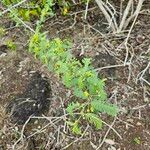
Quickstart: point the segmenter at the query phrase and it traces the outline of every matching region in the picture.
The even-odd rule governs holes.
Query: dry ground
[[[66,103],[71,99],[72,95],[70,90],[64,88],[64,87],[58,79],[53,73],[48,71],[47,67],[43,65],[28,52],[28,37],[23,27],[15,27],[13,23],[7,18],[1,18],[0,25],[7,29],[7,34],[0,39],[0,149],[4,150],[15,149],[25,149],[34,150],[38,149],[45,150],[58,150],[62,149],[73,150],[92,150],[98,148],[102,150],[150,150],[150,65],[149,61],[150,57],[150,10],[146,10],[150,7],[149,3],[144,6],[145,10],[139,15],[136,23],[131,33],[128,43],[129,46],[127,59],[128,63],[124,66],[124,61],[127,54],[126,47],[123,45],[127,35],[126,33],[116,34],[107,33],[106,26],[102,24],[102,15],[99,14],[98,8],[94,6],[88,13],[88,22],[85,23],[82,18],[83,12],[81,7],[76,14],[74,11],[70,17],[57,17],[54,19],[49,18],[46,22],[45,27],[49,32],[49,37],[71,38],[73,42],[72,52],[79,60],[83,57],[89,56],[93,58],[93,65],[97,70],[102,78],[107,78],[106,84],[106,88],[108,95],[108,100],[114,103],[116,103],[121,110],[117,117],[113,118],[104,115],[102,117],[104,121],[104,126],[102,130],[96,131],[88,125],[85,128],[85,133],[81,137],[70,134],[63,121],[65,118],[65,112],[64,108]],[[23,92],[29,81],[31,73],[35,72],[37,71],[47,76],[52,88],[52,93],[51,104],[47,115],[40,118],[33,124],[26,122],[25,126],[21,126],[11,123],[9,119],[9,115],[5,113],[5,109],[9,102],[19,93]],[[16,51],[13,51],[3,45],[9,39],[13,39],[17,46]]]

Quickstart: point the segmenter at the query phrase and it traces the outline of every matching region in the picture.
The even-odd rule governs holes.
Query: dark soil
[[[37,71],[36,73],[34,73],[31,79],[29,80],[31,80],[25,90],[22,94],[18,95],[12,100],[11,100],[6,109],[7,111],[7,112],[11,113],[11,118],[13,121],[14,122],[20,124],[24,124],[28,119],[31,115],[34,116],[38,116],[42,114],[49,109],[50,101],[50,95],[51,91],[49,83],[43,78],[41,76]]]
[[[93,65],[95,68],[99,68],[107,66],[115,65],[116,64],[116,60],[115,60],[114,56],[109,55],[111,54],[105,53],[107,54],[103,53],[98,53],[94,58]],[[100,75],[99,76],[102,78],[106,78],[104,77],[110,78],[115,77],[116,73],[115,75],[115,68],[108,68],[108,69],[106,68],[103,74],[102,72],[98,74]],[[104,74],[105,72],[105,76]]]
[[[72,91],[64,87],[58,77],[47,69],[48,68],[32,56],[28,51],[28,36],[24,27],[15,27],[15,24],[6,17],[1,18],[0,25],[6,28],[6,34],[0,40],[0,149],[5,150],[11,150],[13,145],[16,143],[15,148],[25,150],[31,149],[54,150],[66,149],[71,150],[94,150],[103,142],[100,150],[150,150],[150,88],[149,84],[150,80],[150,67],[148,67],[150,54],[150,17],[149,13],[150,3],[146,0],[143,7],[144,11],[140,14],[128,40],[129,52],[127,60],[130,64],[126,66],[123,65],[127,52],[123,42],[126,38],[126,33],[120,35],[108,33],[107,24],[102,23],[103,17],[98,8],[92,5],[93,9],[88,12],[88,17],[86,23],[83,17],[85,8],[83,7],[73,11],[70,16],[57,16],[46,21],[45,28],[48,32],[49,39],[56,37],[69,38],[73,41],[72,52],[76,58],[81,61],[83,57],[91,57],[93,65],[98,72],[100,78],[106,78],[106,89],[108,96],[108,101],[115,104],[119,107],[120,112],[115,119],[105,115],[100,115],[104,122],[102,130],[96,130],[88,125],[82,126],[83,131],[87,129],[87,131],[82,137],[71,134],[63,120],[64,119],[66,103],[73,99]],[[17,47],[15,51],[6,46],[6,41],[10,39],[14,41]],[[21,125],[28,119],[30,115],[38,116],[36,120],[25,126]],[[117,67],[109,67],[117,64]],[[146,70],[141,77],[143,70]],[[98,22],[95,16],[98,16]],[[19,124],[13,124],[17,122]]]

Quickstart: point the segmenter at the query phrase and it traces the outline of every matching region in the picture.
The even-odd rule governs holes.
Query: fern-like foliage
[[[99,118],[100,117],[93,113],[86,113],[85,116],[86,119],[92,124],[97,128],[95,129],[101,129],[102,127],[102,120]]]
[[[108,114],[108,115],[115,116],[118,112],[119,111],[117,107],[117,106],[107,103],[109,102],[104,102],[97,100],[93,100],[91,103],[92,108],[96,111],[100,112],[104,112]]]
[[[77,134],[81,134],[81,132],[82,134],[81,129],[77,121],[73,124],[72,131],[73,133]]]
[[[74,110],[75,110],[81,106],[79,102],[74,103],[73,101],[72,103],[70,103],[66,109],[69,114],[73,116]]]
[[[70,126],[73,133],[80,134],[81,132],[81,128],[80,126],[83,120],[85,119],[96,127],[96,129],[100,129],[102,126],[102,120],[98,117],[97,112],[103,112],[109,114],[107,115],[115,116],[118,111],[117,107],[113,105],[106,102],[107,96],[105,89],[105,81],[99,78],[97,73],[94,69],[91,64],[91,58],[84,58],[82,63],[75,59],[70,51],[71,43],[67,40],[63,40],[56,38],[52,40],[48,40],[45,33],[40,32],[41,25],[44,21],[46,16],[42,13],[41,18],[37,26],[36,33],[31,37],[29,46],[30,52],[34,53],[35,57],[40,59],[43,63],[47,65],[49,69],[57,74],[59,78],[66,87],[72,89],[73,93],[76,98],[76,102],[70,102],[66,109],[68,113],[68,125]],[[47,6],[42,11],[48,12]]]

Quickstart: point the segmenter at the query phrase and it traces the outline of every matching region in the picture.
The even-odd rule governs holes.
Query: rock
[[[26,89],[23,93],[24,94],[20,94],[13,99],[8,105],[6,109],[7,112],[11,114],[11,121],[12,121],[18,124],[24,124],[32,114],[34,116],[38,116],[40,115],[49,109],[50,101],[49,99],[51,94],[51,89],[49,84],[45,77],[44,79],[39,72],[37,72],[33,74],[29,83]]]

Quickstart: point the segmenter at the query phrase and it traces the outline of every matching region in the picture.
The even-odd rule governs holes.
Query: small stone
[[[41,126],[38,126],[38,129],[41,129]]]
[[[17,71],[17,73],[20,73],[22,71],[22,67],[20,67]]]
[[[38,124],[38,120],[36,120],[35,119],[34,124]]]
[[[8,54],[6,53],[2,53],[0,56],[0,57],[4,57]]]
[[[37,72],[35,71],[33,71],[33,70],[28,73],[33,74]]]
[[[133,119],[127,119],[128,122],[133,123]]]
[[[145,39],[145,36],[141,35],[139,35],[136,37],[136,41],[140,44],[142,44]]]
[[[15,131],[18,131],[19,130],[17,126],[15,127]]]
[[[144,102],[149,102],[149,101],[148,97],[145,97]]]
[[[114,145],[115,143],[113,140],[109,139],[105,139],[105,143],[109,144],[110,145]]]
[[[136,123],[137,126],[141,126],[142,124],[139,122]]]

